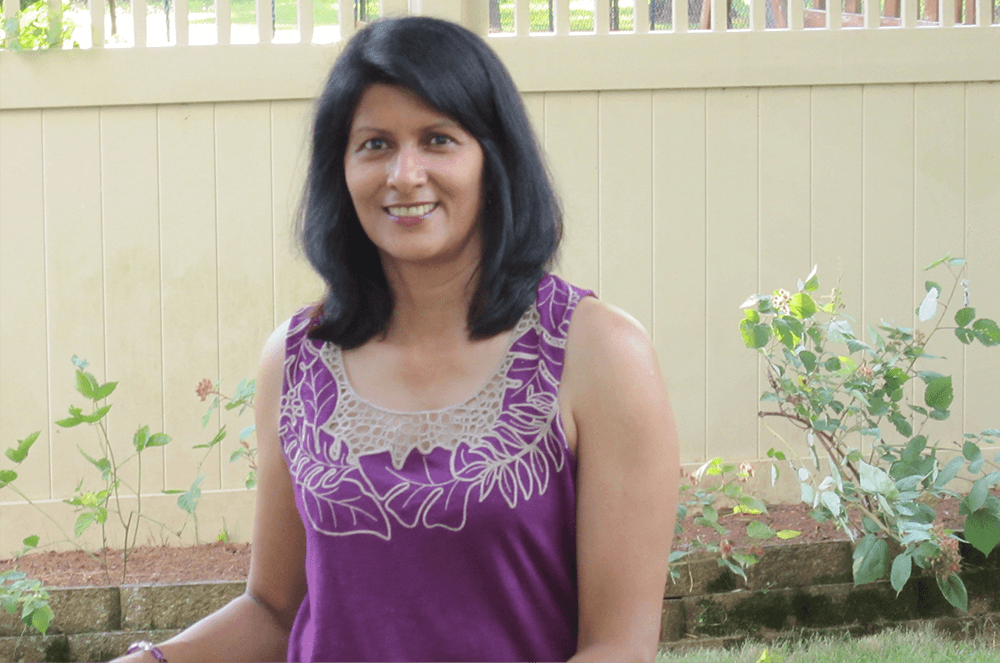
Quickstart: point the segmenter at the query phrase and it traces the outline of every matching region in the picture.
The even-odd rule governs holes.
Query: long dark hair
[[[356,348],[387,329],[394,302],[375,246],[364,233],[349,195],[344,174],[344,157],[355,109],[364,89],[375,82],[408,87],[434,108],[455,120],[479,142],[484,156],[483,175],[482,256],[477,275],[478,283],[467,317],[470,338],[487,338],[512,328],[535,299],[537,286],[556,253],[562,233],[562,212],[521,99],[510,76],[494,52],[475,34],[450,22],[424,17],[382,19],[359,31],[347,45],[332,70],[317,106],[312,138],[312,152],[300,216],[300,235],[307,258],[328,285],[322,308],[310,337],[333,342],[345,349]]]

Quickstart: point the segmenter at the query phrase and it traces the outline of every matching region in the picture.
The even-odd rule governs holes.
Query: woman
[[[558,248],[561,213],[518,93],[503,66],[482,40],[462,28],[430,18],[381,20],[357,33],[339,58],[318,104],[301,230],[307,257],[329,285],[323,305],[304,308],[275,331],[265,346],[257,385],[258,499],[247,594],[160,646],[139,645],[133,660],[599,660],[653,660],[657,650],[662,597],[677,499],[678,457],[675,429],[651,341],[634,319],[544,271]]]

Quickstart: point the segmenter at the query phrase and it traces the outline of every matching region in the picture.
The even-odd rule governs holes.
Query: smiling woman
[[[634,319],[548,272],[561,236],[562,214],[520,96],[496,55],[474,33],[440,20],[413,17],[378,21],[358,32],[337,61],[317,106],[300,232],[306,255],[328,286],[323,301],[306,305],[275,331],[265,346],[257,384],[258,498],[247,594],[159,647],[144,642],[133,660],[447,660],[652,660],[656,655],[679,475],[676,430],[650,338]]]

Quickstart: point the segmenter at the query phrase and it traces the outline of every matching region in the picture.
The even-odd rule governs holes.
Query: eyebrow
[[[455,120],[441,120],[420,128],[423,130],[430,130],[442,127],[452,127],[462,129],[462,128]],[[375,126],[362,125],[352,129],[350,133],[367,132],[387,132],[388,130],[384,128]]]

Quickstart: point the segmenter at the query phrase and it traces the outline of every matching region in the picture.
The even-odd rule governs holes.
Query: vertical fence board
[[[70,405],[80,406],[87,413],[91,408],[76,391],[72,356],[77,355],[91,362],[90,372],[100,381],[106,380],[104,291],[103,268],[99,114],[97,109],[61,109],[43,111],[44,170],[45,174],[46,259],[49,350],[48,357],[52,418],[64,418]],[[92,456],[99,457],[95,431],[88,424],[68,429],[50,426],[53,443],[52,468],[54,498],[69,497],[78,478],[86,476],[91,487],[93,478],[90,465],[82,465],[76,450],[77,443]]]
[[[602,92],[599,97],[600,193],[600,225],[601,295],[604,300],[627,311],[652,334],[652,277],[651,244],[652,235],[651,182],[652,155],[651,148],[651,97],[649,91],[633,92]]]
[[[354,5],[353,0],[337,0],[338,6],[338,17],[340,36],[342,40],[347,40],[354,34],[356,27],[354,16]]]
[[[47,373],[47,344],[45,248],[42,112],[37,110],[7,111],[0,111],[0,217],[0,347],[0,422],[0,437],[6,449],[36,430],[42,430],[26,461],[18,468],[20,489],[33,499],[48,499],[51,491],[49,465],[51,439],[47,422],[51,421]],[[20,547],[20,539],[8,542],[0,533],[0,550],[7,551]],[[2,495],[3,499],[21,499],[7,490]]]
[[[881,13],[881,7],[879,2],[865,0],[863,8],[864,20],[864,27],[866,28],[875,29],[880,27]]]
[[[967,83],[965,113],[966,119],[965,204],[971,301],[978,315],[1000,321],[1000,255],[1000,225],[997,214],[1000,209],[1000,139],[1000,83]],[[966,382],[966,430],[975,433],[986,428],[1000,428],[1000,392],[997,388],[997,376],[1000,372],[1000,347],[986,348],[977,342],[967,350]]]
[[[517,36],[526,36],[531,32],[530,17],[530,8],[528,0],[514,0],[514,31]]]
[[[710,3],[710,29],[713,31],[726,31],[728,20],[728,7],[727,0],[702,0]]]
[[[942,285],[940,300],[943,305],[951,291],[953,281],[946,268],[940,267],[925,273],[923,268],[947,252],[957,257],[965,255],[964,181],[965,161],[965,89],[963,84],[920,85],[914,89],[914,271],[917,276],[913,294],[918,305],[925,295],[924,280],[932,280]],[[942,330],[932,338],[927,348],[929,353],[948,358],[941,368],[935,368],[930,361],[926,368],[952,375],[955,398],[952,407],[952,416],[944,422],[929,422],[928,427],[930,442],[960,440],[963,432],[964,390],[964,347],[950,330]],[[954,326],[954,313],[963,306],[960,287],[956,297],[945,315],[944,326]],[[917,323],[918,327],[928,333],[935,323]]]
[[[522,95],[522,99],[534,132],[537,137],[539,145],[544,145],[545,125],[545,95],[542,93],[528,93]]]
[[[706,461],[705,436],[706,381],[705,366],[705,295],[705,216],[706,212],[705,179],[705,91],[700,90],[654,91],[653,100],[653,149],[654,287],[653,320],[654,340],[666,385],[669,391],[679,432],[682,462]]]
[[[104,262],[107,321],[107,376],[120,383],[109,401],[115,404],[109,418],[116,456],[123,459],[135,451],[131,443],[133,434],[141,425],[148,425],[152,433],[163,431],[163,410],[160,299],[160,258],[157,166],[156,108],[148,107],[101,108],[101,173],[105,231],[104,236]],[[154,448],[143,453],[143,492],[160,492],[163,488],[163,450]],[[136,464],[133,460],[124,478],[136,487]]]
[[[268,43],[272,41],[274,36],[274,27],[271,3],[267,0],[255,0],[255,16],[259,42],[264,43]]]
[[[750,20],[750,28],[754,31],[763,31],[766,27],[766,7],[765,2],[768,0],[751,0],[749,4]]]
[[[553,19],[555,31],[557,35],[568,35],[570,32],[570,17],[569,0],[555,0],[553,7]]]
[[[594,0],[594,25],[596,34],[608,34],[610,31],[610,0]]]
[[[955,14],[956,0],[939,0],[939,10],[938,14],[941,28],[942,27],[946,28],[955,26]],[[933,2],[935,0],[924,0]]]
[[[804,5],[803,0],[787,0],[787,15],[788,19],[787,23],[789,28],[793,30],[801,30],[804,26]]]
[[[810,197],[810,173],[811,165],[810,132],[811,102],[809,88],[763,88],[759,94],[759,279],[757,292],[769,293],[780,287],[795,293],[797,280],[806,278],[811,268]],[[769,448],[783,446],[772,430],[789,442],[802,457],[808,457],[808,447],[802,432],[789,421],[774,417],[758,420],[759,457],[765,457]],[[758,373],[757,395],[768,385],[762,361]],[[741,296],[749,296],[753,292],[748,288]]]
[[[299,32],[299,41],[303,43],[312,43],[314,29],[313,10],[313,4],[312,0],[297,0],[296,11],[296,15]]]
[[[545,95],[545,153],[564,207],[564,234],[557,271],[561,276],[580,287],[591,289],[600,296],[600,215],[599,174],[599,94],[590,92],[550,92]]]
[[[189,7],[188,0],[173,0],[176,41],[176,45],[187,45],[189,42]]]
[[[145,46],[147,42],[147,5],[146,0],[131,0],[132,18],[133,23],[134,41],[135,46]]]
[[[688,32],[688,10],[690,0],[673,0],[672,5],[672,32]]]
[[[827,1],[826,6],[826,27],[829,29],[841,29],[843,22],[843,6],[839,0],[833,2]]]
[[[635,3],[633,13],[633,31],[638,34],[644,34],[650,32],[650,13],[649,0],[634,0]]]
[[[902,0],[901,16],[902,20],[902,26],[906,28],[914,28],[917,24],[919,0]]]
[[[165,449],[165,486],[169,489],[187,489],[195,478],[194,469],[204,454],[203,450],[190,449],[192,445],[206,441],[200,418],[208,403],[199,403],[194,390],[199,380],[217,374],[219,369],[219,335],[217,285],[217,253],[214,110],[211,104],[160,106],[158,116],[161,240],[161,293],[163,329],[164,401],[165,428],[178,442]],[[208,489],[218,486],[218,467],[210,461],[202,470],[207,477],[201,488]]]
[[[232,25],[231,4],[230,0],[215,0],[216,14],[217,40],[219,44],[227,44],[231,43]]]
[[[220,376],[224,393],[232,396],[239,380],[255,378],[259,350],[273,329],[274,309],[273,296],[273,250],[271,183],[270,111],[268,102],[217,104],[216,111],[216,191],[218,206],[218,276],[220,343]],[[244,486],[245,468],[243,464],[229,464],[229,454],[237,448],[239,430],[253,422],[252,411],[237,420],[237,410],[221,415],[229,434],[221,446],[222,488],[240,488]],[[205,438],[209,438],[215,431],[209,430]]]
[[[812,137],[811,216],[811,252],[814,264],[818,266],[819,289],[814,295],[827,297],[835,286],[842,291],[847,313],[860,322],[862,316],[863,250],[863,146],[862,141],[863,119],[863,95],[861,86],[812,87],[811,94]],[[861,448],[860,435],[850,440],[850,446]]]
[[[991,26],[993,22],[993,5],[996,0],[976,0],[976,26],[983,27]],[[916,0],[909,0],[910,2],[914,2]]]
[[[864,269],[862,326],[855,332],[863,339],[868,333],[861,334],[867,325],[878,326],[882,320],[905,327],[912,327],[915,320],[914,309],[919,302],[914,302],[916,276],[913,271],[914,260],[913,87],[909,85],[882,86],[875,85],[864,88],[864,148],[864,206],[863,263]],[[882,427],[885,438],[899,442],[899,435],[887,424]]]
[[[273,322],[275,327],[305,304],[319,299],[323,293],[319,277],[315,275],[297,243],[295,232],[296,213],[302,193],[309,156],[308,135],[313,106],[309,101],[272,101],[271,106],[271,164],[272,214],[274,305],[275,315]]]
[[[89,4],[91,23],[92,48],[103,48],[105,43],[105,4],[104,0],[88,0]],[[49,0],[50,8],[54,3],[58,3],[61,0]]]
[[[706,97],[706,348],[706,457],[744,458],[755,455],[757,447],[756,422],[758,396],[756,392],[758,368],[755,354],[745,348],[737,328],[740,312],[738,306],[758,282],[757,244],[758,240],[758,92],[752,89],[707,90]]]

